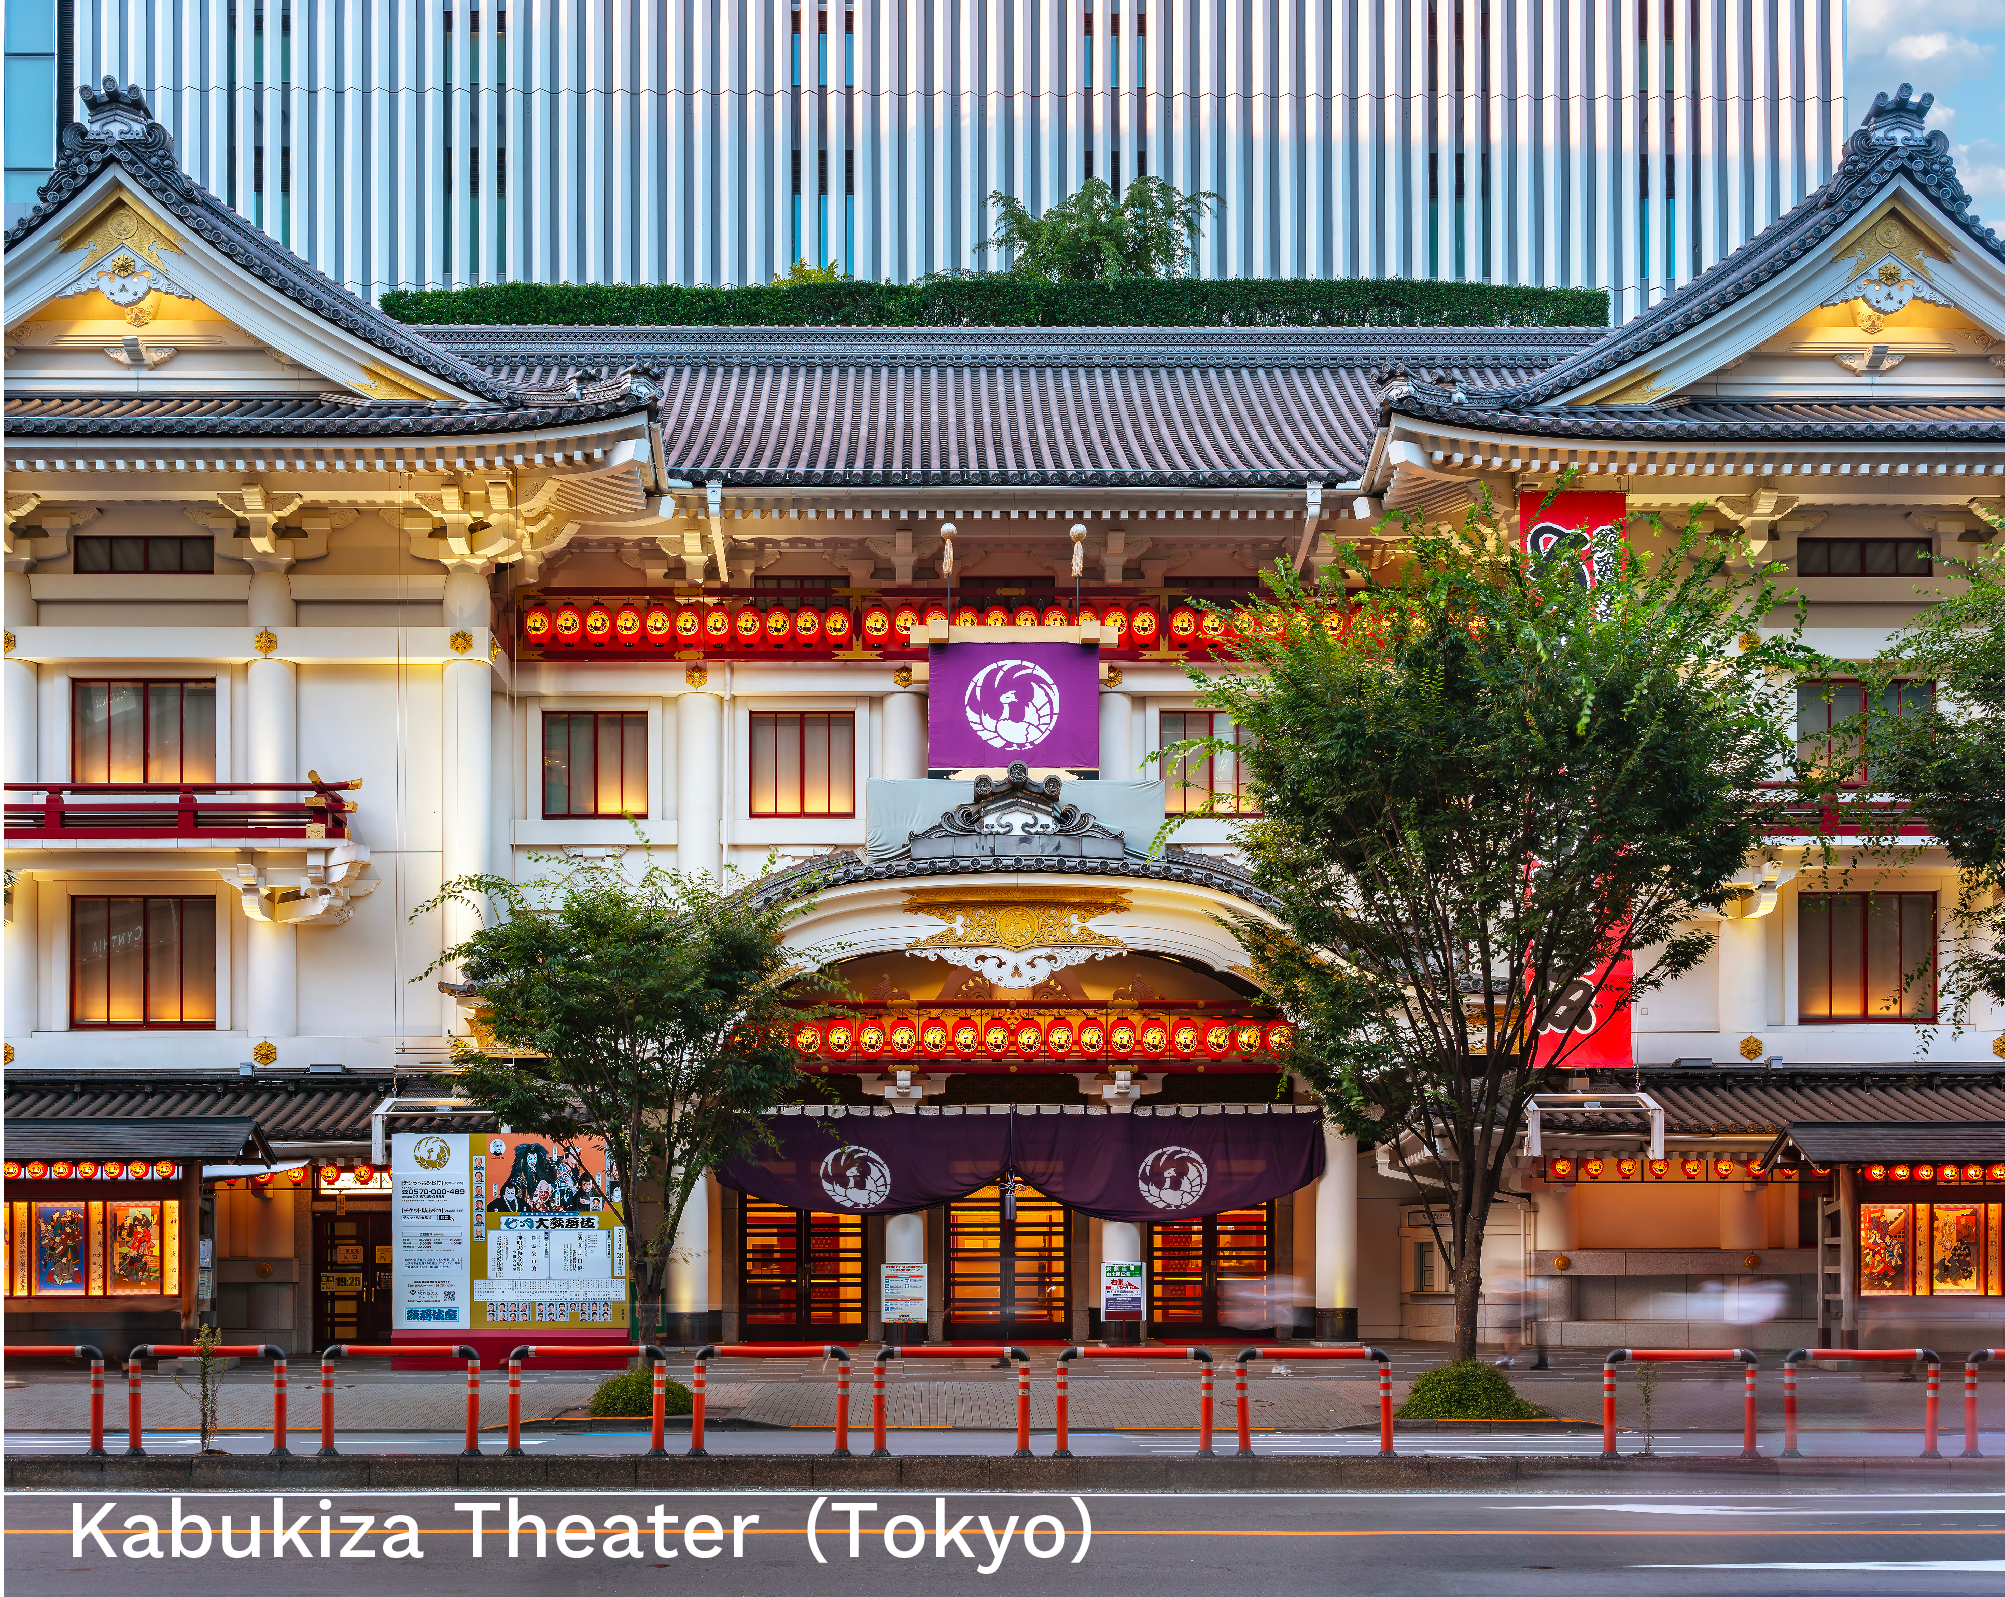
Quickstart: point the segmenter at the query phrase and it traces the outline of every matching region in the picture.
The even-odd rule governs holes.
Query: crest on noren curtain
[[[1596,537],[1607,531],[1621,532],[1627,517],[1626,494],[1618,492],[1567,490],[1551,496],[1551,504],[1546,504],[1547,494],[1530,489],[1519,495],[1519,515],[1523,546],[1529,554],[1542,559],[1569,557],[1578,562],[1580,583],[1591,588],[1607,576],[1614,554],[1606,546],[1596,549]]]

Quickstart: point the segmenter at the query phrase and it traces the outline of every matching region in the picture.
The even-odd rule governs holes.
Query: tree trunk
[[[1471,1214],[1460,1242],[1453,1275],[1455,1310],[1454,1361],[1474,1360],[1477,1351],[1479,1307],[1482,1283],[1482,1250],[1488,1207],[1486,1202],[1480,1210]]]

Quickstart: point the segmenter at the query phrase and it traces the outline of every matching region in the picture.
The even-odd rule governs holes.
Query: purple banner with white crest
[[[931,649],[928,686],[929,768],[934,771],[1005,767],[1018,760],[1032,766],[1079,770],[1099,768],[1098,650],[1086,645],[1052,642],[995,644],[953,643]]]

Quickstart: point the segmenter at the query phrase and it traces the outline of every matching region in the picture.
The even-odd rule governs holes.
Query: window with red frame
[[[647,715],[634,712],[563,712],[543,715],[543,816],[548,819],[598,818],[628,814],[645,819],[648,813]]]
[[[1859,892],[1855,893],[1806,893],[1799,896],[1799,1019],[1803,1021],[1931,1021],[1936,1015],[1936,895],[1931,892]]]
[[[1230,740],[1231,747],[1210,756],[1190,757],[1165,765],[1166,814],[1200,813],[1251,815],[1260,813],[1255,800],[1245,790],[1239,750],[1252,740],[1222,712],[1164,711],[1161,717],[1160,745],[1166,750],[1185,740],[1215,738]]]
[[[1868,779],[1863,752],[1864,725],[1861,713],[1867,711],[1867,684],[1853,679],[1820,679],[1800,682],[1797,687],[1797,733],[1799,756],[1823,769],[1844,767],[1853,773],[1845,779],[1852,784],[1862,784]],[[1876,715],[1900,715],[1933,708],[1934,683],[1922,680],[1902,680],[1885,686],[1869,713]]]
[[[213,783],[216,779],[216,684],[212,681],[74,680],[72,686],[72,780],[81,783]]]
[[[750,715],[750,813],[755,816],[792,817],[822,816],[847,817],[855,814],[855,719],[851,713],[757,713]]]
[[[71,1024],[73,1028],[138,1029],[214,1029],[216,1025],[216,900],[212,897],[72,897],[71,902]]]

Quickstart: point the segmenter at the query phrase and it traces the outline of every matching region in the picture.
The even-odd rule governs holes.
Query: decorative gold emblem
[[[115,250],[125,257],[123,269],[112,268],[122,278],[139,269],[130,256],[142,256],[154,266],[162,268],[161,251],[181,252],[177,237],[153,217],[140,211],[125,193],[118,192],[103,207],[66,231],[60,246],[65,253],[82,247],[88,250],[84,265],[85,270]]]
[[[900,664],[893,672],[893,683],[900,688],[910,687],[914,680],[914,674],[910,664]]]
[[[1572,1261],[1568,1255],[1562,1254],[1556,1254],[1552,1261],[1553,1268],[1557,1271],[1564,1272],[1570,1269],[1572,1265]]]
[[[111,264],[111,270],[114,275],[120,278],[127,278],[133,275],[138,269],[136,263],[130,255],[120,254]]]
[[[1760,1268],[1761,1256],[1757,1253],[1749,1253],[1743,1257],[1743,1268],[1752,1269]]]
[[[12,1066],[15,1056],[15,1051],[12,1044],[6,1044],[4,1047],[4,1064]]]
[[[1740,635],[1738,641],[1740,649],[1744,652],[1750,652],[1760,647],[1762,641],[1758,633],[1750,631]]]
[[[6,630],[4,634],[4,648],[6,653],[12,653],[16,646],[16,639],[11,630]]]
[[[449,637],[449,646],[456,654],[465,655],[470,651],[473,641],[469,632],[465,630],[455,630]]]
[[[1742,1040],[1738,1049],[1741,1056],[1750,1062],[1760,1059],[1764,1053],[1765,1045],[1761,1038],[1750,1035]]]
[[[912,949],[998,947],[1014,951],[1055,944],[1090,946],[1121,952],[1127,945],[1088,926],[1086,921],[1128,910],[1127,895],[1117,892],[1062,892],[1032,897],[1029,889],[997,885],[918,890],[907,894],[902,907],[905,913],[930,916],[950,922],[949,926],[911,945]]]
[[[1862,300],[1853,301],[1853,319],[1858,330],[1869,335],[1877,335],[1885,326],[1885,316],[1880,312],[1873,309]]]
[[[693,690],[702,689],[708,683],[708,669],[702,662],[688,664],[685,671],[685,680],[687,687]]]
[[[498,662],[502,655],[502,650],[498,641],[491,641],[489,655],[490,662]]]
[[[2005,1060],[2005,1034],[2001,1034],[1999,1037],[1995,1038],[1992,1044],[1992,1052],[1998,1057]]]
[[[278,1050],[268,1039],[256,1045],[252,1051],[253,1062],[261,1066],[269,1066],[278,1059]]]
[[[1120,667],[1111,665],[1106,668],[1105,685],[1110,688],[1118,688],[1123,683],[1123,673]]]
[[[147,299],[127,309],[124,319],[135,328],[149,325],[155,316],[151,295]]]
[[[253,645],[259,655],[268,657],[275,651],[278,641],[274,632],[269,628],[262,628],[254,636]]]

